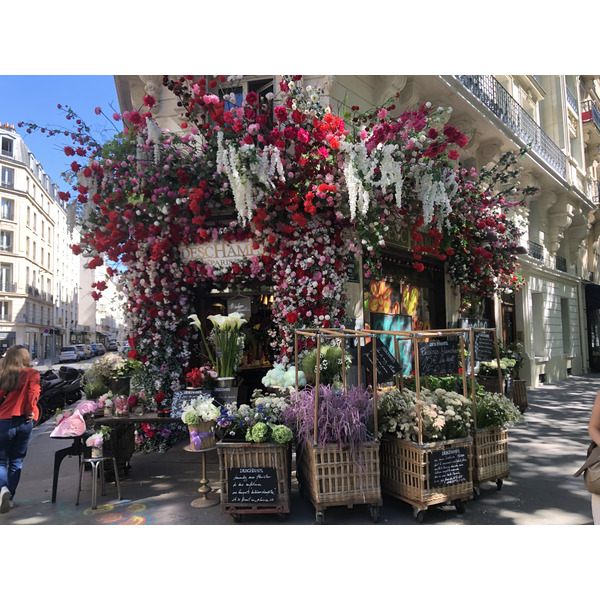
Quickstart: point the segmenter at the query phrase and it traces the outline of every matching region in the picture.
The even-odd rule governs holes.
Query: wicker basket
[[[416,509],[424,510],[433,505],[454,502],[458,510],[462,513],[462,501],[473,497],[472,467],[473,461],[473,442],[471,437],[452,440],[420,444],[387,435],[381,441],[381,480],[382,490],[392,496],[411,504]],[[466,448],[468,474],[464,481],[436,487],[431,485],[431,457],[433,452]],[[422,516],[417,510],[415,515],[419,521]]]
[[[509,476],[508,439],[508,428],[491,427],[493,428],[477,429],[473,432],[474,460],[473,480],[476,485],[486,481],[495,480],[500,485],[501,479]]]
[[[223,514],[231,514],[234,518],[238,515],[249,514],[274,513],[283,516],[290,512],[291,466],[291,444],[286,444],[231,442],[217,442],[217,448],[220,472],[221,508]],[[230,498],[229,483],[229,469],[254,469],[269,468],[275,470],[276,484],[276,491],[273,501],[243,502],[235,502]]]
[[[378,507],[382,504],[380,480],[379,442],[375,441],[362,444],[357,456],[352,457],[347,449],[336,444],[328,444],[324,446],[307,443],[298,454],[297,475],[302,491],[307,494],[315,508],[317,524],[323,522],[323,511],[329,506],[344,506],[351,508],[356,504],[371,504],[371,517],[376,521],[379,517]]]

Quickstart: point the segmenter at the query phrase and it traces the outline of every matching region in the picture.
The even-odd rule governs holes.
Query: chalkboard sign
[[[379,383],[391,381],[395,375],[401,371],[401,366],[384,344],[377,343],[376,348],[377,370],[377,378]],[[361,348],[361,363],[369,370],[373,373],[373,353],[372,342],[370,342]],[[356,349],[352,349],[353,356],[356,356]]]
[[[251,298],[244,296],[239,296],[234,298],[227,300],[227,308],[228,314],[236,313],[240,313],[244,318],[249,319],[251,316]]]
[[[188,389],[175,392],[173,398],[171,408],[171,418],[181,418],[182,411],[184,405],[201,396],[207,397],[211,394],[205,390],[197,389]]]
[[[229,403],[233,402],[233,403],[237,402],[239,387],[225,387],[223,388],[215,388],[209,391],[211,394],[215,403],[220,406]]]
[[[458,338],[452,338],[450,339],[437,339],[426,342],[421,342],[418,344],[419,360],[419,371],[421,376],[428,376],[452,374],[458,373]]]
[[[492,332],[483,331],[481,332],[474,332],[474,355],[475,361],[490,361],[494,359],[494,341]]]
[[[254,468],[227,468],[228,486],[228,503],[254,503],[275,502],[277,497],[277,476],[276,469],[272,467],[258,467]]]
[[[469,462],[468,451],[466,447],[459,447],[461,448],[447,449],[429,453],[429,483],[431,488],[435,488],[468,482],[469,480]]]

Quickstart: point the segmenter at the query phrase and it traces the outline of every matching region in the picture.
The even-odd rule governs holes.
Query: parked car
[[[121,348],[120,352],[126,359],[128,354],[131,349],[131,347],[128,342],[124,342]]]
[[[77,362],[81,359],[80,354],[78,350],[75,346],[66,346],[61,349],[59,356],[59,363],[66,362]]]
[[[101,355],[103,355],[106,351],[106,349],[103,343],[97,343],[97,345],[99,349]]]
[[[86,358],[91,358],[95,356],[95,353],[90,344],[84,344],[83,346],[86,353]]]
[[[91,346],[95,356],[99,356],[103,354],[104,354],[105,351],[103,345],[100,343],[92,343]]]
[[[117,351],[118,349],[118,342],[115,340],[110,340],[108,343],[107,351]]]
[[[87,354],[82,344],[75,344],[74,346],[77,350],[79,354],[80,358],[80,360],[84,360],[87,358]]]

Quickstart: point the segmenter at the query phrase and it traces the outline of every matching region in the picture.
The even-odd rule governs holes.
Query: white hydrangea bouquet
[[[212,421],[216,421],[219,417],[220,413],[220,409],[214,404],[211,397],[200,392],[198,395],[191,400],[183,404],[182,409],[181,418],[184,423],[188,425],[197,425],[202,422],[208,423]]]
[[[423,443],[460,438],[469,436],[472,422],[472,404],[470,400],[458,393],[441,389],[430,390],[423,388],[420,393]],[[393,388],[382,391],[378,395],[378,421],[380,438],[384,433],[392,434],[401,439],[418,442],[417,396],[415,392],[408,390],[402,392],[398,389]]]

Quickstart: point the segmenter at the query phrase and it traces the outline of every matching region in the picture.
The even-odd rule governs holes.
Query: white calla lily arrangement
[[[241,313],[235,312],[226,316],[222,315],[211,315],[207,317],[213,324],[213,328],[209,337],[214,344],[216,354],[213,354],[203,330],[201,322],[196,314],[189,315],[189,319],[199,329],[210,361],[220,377],[233,377],[244,347],[245,338],[239,329],[248,321]]]

